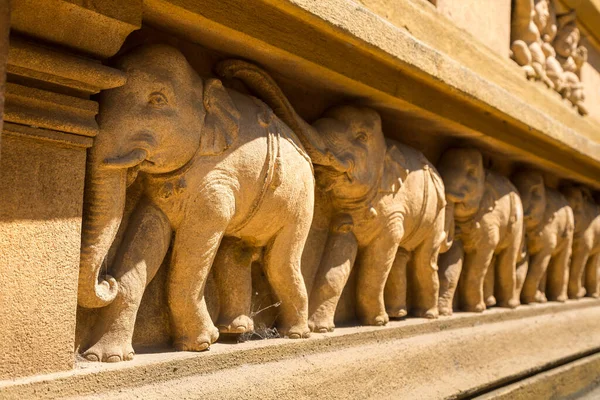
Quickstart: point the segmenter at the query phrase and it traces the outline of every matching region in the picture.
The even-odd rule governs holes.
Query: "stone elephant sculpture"
[[[443,179],[446,191],[446,197],[454,216],[456,230],[452,247],[448,252],[440,257],[440,312],[445,315],[452,314],[455,292],[458,286],[458,306],[466,311],[480,312],[497,303],[501,306],[513,308],[519,305],[519,285],[516,268],[518,262],[526,260],[523,248],[524,233],[523,222],[523,208],[517,190],[507,178],[484,169],[482,155],[478,150],[467,148],[448,149],[442,156],[438,164],[438,168]],[[519,276],[525,277],[523,269],[527,267],[526,263],[520,263]]]
[[[524,210],[524,221],[526,233],[527,251],[529,258],[527,275],[521,293],[521,302],[525,304],[550,300],[564,302],[567,298],[567,289],[574,225],[573,213],[564,196],[559,192],[545,186],[543,177],[538,171],[523,170],[513,174],[512,179],[520,194]]]
[[[591,297],[600,297],[599,285],[600,281],[598,273],[600,266],[600,206],[595,202],[589,189],[581,186],[571,186],[564,189],[563,193],[572,209],[575,223],[573,238],[572,255],[568,288],[568,296],[573,299],[577,299],[587,295]]]
[[[412,255],[412,266],[409,275],[414,277],[414,289],[411,297],[414,314],[434,319],[438,316],[437,301],[439,286],[437,272],[437,257],[440,250],[446,243],[444,186],[441,178],[432,164],[419,151],[383,137],[380,115],[371,108],[352,106],[333,107],[311,126],[299,117],[275,83],[261,69],[242,61],[231,60],[220,65],[219,73],[225,77],[242,79],[253,92],[266,101],[281,118],[302,136],[318,136],[323,141],[318,154],[312,154],[316,147],[309,150],[315,169],[317,184],[331,203],[331,230],[313,283],[309,301],[310,326],[314,331],[332,331],[335,309],[356,257],[360,265],[357,278],[357,315],[367,325],[385,325],[390,317],[401,317],[407,314],[406,296],[407,264]]]
[[[292,338],[306,337],[309,333],[307,322],[308,298],[301,274],[300,259],[313,214],[314,180],[311,163],[303,147],[319,146],[306,138],[299,139],[262,101],[223,87],[219,79],[200,79],[179,50],[166,46],[141,46],[122,57],[116,65],[128,74],[125,86],[103,92],[100,99],[99,132],[88,159],[78,298],[79,306],[100,309],[98,321],[93,330],[91,345],[83,354],[88,360],[115,361],[131,359],[134,353],[131,342],[136,313],[146,286],[152,279],[173,241],[167,290],[175,349],[204,351],[217,339],[218,333],[208,314],[203,294],[206,280],[223,237],[237,238],[253,247],[264,247],[264,263],[270,283],[281,304],[278,324],[281,333]],[[127,200],[130,215],[125,221],[126,186],[137,196]],[[100,275],[104,264],[109,264],[110,275]],[[111,246],[116,249],[113,255],[107,254]],[[310,148],[315,157],[320,152]],[[319,161],[326,164],[333,159]]]

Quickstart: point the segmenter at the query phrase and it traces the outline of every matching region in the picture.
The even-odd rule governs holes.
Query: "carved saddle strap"
[[[283,166],[281,156],[281,147],[280,143],[281,137],[280,133],[281,127],[276,123],[269,123],[267,127],[267,155],[261,173],[262,186],[259,192],[253,202],[249,212],[239,225],[235,229],[232,233],[234,234],[246,227],[258,211],[268,191],[277,188],[281,183],[282,172]]]

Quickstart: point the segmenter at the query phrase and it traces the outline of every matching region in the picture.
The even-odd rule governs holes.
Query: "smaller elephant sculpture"
[[[155,275],[168,250],[172,246],[168,283],[168,302],[171,313],[174,347],[180,350],[205,351],[219,336],[211,320],[203,294],[207,277],[216,257],[216,263],[232,262],[249,275],[252,262],[260,255],[269,281],[280,304],[278,322],[280,333],[295,338],[308,337],[308,298],[301,272],[301,257],[313,215],[314,179],[311,162],[305,150],[310,152],[314,161],[337,168],[334,156],[320,158],[320,137],[299,138],[260,100],[224,87],[219,79],[200,79],[181,52],[169,46],[142,46],[123,56],[116,65],[128,74],[125,86],[103,92],[100,99],[99,132],[88,159],[78,298],[79,306],[101,309],[84,357],[96,361],[118,361],[132,359],[134,352],[131,344],[136,315],[145,288]],[[226,298],[221,304],[221,325],[236,331],[253,329],[249,316],[233,313]],[[106,263],[113,276],[100,276]],[[215,279],[221,281],[224,277],[217,273]],[[221,243],[224,251],[217,255]]]
[[[577,299],[587,295],[591,297],[600,297],[599,287],[600,249],[600,206],[595,202],[589,189],[581,186],[571,186],[564,189],[563,192],[573,212],[575,224],[573,236],[572,256],[568,289],[568,298]]]
[[[220,76],[242,79],[253,93],[270,105],[278,116],[301,136],[318,136],[322,141],[321,151],[315,154],[308,150],[314,165],[317,184],[330,206],[317,204],[317,209],[329,209],[330,228],[318,267],[313,279],[309,302],[310,326],[312,330],[320,332],[333,330],[336,307],[355,261],[358,265],[356,302],[358,317],[367,325],[385,325],[391,317],[404,317],[407,313],[407,276],[411,284],[410,307],[415,315],[430,318],[437,318],[439,284],[437,272],[437,254],[448,247],[447,241],[444,187],[442,180],[434,166],[418,151],[384,137],[380,115],[372,108],[353,106],[340,106],[330,109],[311,126],[299,116],[271,78],[254,65],[238,60],[229,60],[218,67]],[[317,268],[303,265],[303,271]],[[406,268],[410,259],[411,268]]]
[[[445,204],[443,183],[434,166],[418,151],[395,141],[384,138],[378,113],[370,108],[347,106],[340,106],[329,110],[313,125],[329,145],[329,149],[338,157],[351,163],[351,169],[341,174],[329,167],[317,166],[315,172],[318,185],[327,191],[332,207],[330,233],[315,278],[309,300],[310,329],[321,332],[333,330],[336,307],[355,261],[357,266],[356,313],[362,322],[369,325],[385,325],[390,317],[399,318],[406,316],[409,311],[414,315],[427,318],[438,318],[437,306],[439,286],[437,272],[437,257],[440,251],[446,251],[448,237],[445,227]]]
[[[527,249],[529,259],[527,275],[521,293],[521,302],[525,304],[536,302],[544,302],[548,300],[565,302],[567,298],[567,289],[574,225],[573,213],[564,196],[559,192],[545,186],[543,177],[539,172],[528,170],[522,170],[513,175],[512,180],[519,191],[524,209],[524,220],[526,233]]]
[[[525,257],[523,250],[523,208],[517,190],[507,178],[484,169],[482,155],[478,150],[469,148],[458,148],[448,150],[442,155],[438,167],[444,182],[449,209],[453,211],[455,226],[454,240],[451,249],[440,257],[440,314],[450,315],[453,309],[455,292],[458,288],[458,306],[465,311],[480,312],[497,303],[499,306],[513,308],[519,305],[519,285],[516,267],[519,262],[519,276],[525,276],[521,268],[526,268]]]

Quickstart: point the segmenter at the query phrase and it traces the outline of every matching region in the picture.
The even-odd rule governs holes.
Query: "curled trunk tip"
[[[107,275],[98,282],[94,283],[93,288],[88,288],[85,279],[80,278],[78,290],[78,303],[81,307],[90,308],[100,308],[108,305],[116,298],[118,291],[118,282],[111,276]]]

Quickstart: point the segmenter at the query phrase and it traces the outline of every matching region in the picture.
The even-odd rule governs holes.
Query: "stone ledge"
[[[357,397],[383,395],[410,398],[418,394],[418,398],[470,395],[508,383],[572,359],[600,351],[600,301],[589,299],[560,304],[552,303],[520,307],[516,310],[492,309],[482,314],[458,313],[451,317],[434,320],[412,319],[392,322],[385,327],[345,327],[328,334],[314,334],[310,339],[297,341],[285,339],[246,342],[238,344],[217,343],[206,353],[141,353],[131,362],[112,364],[79,362],[75,371],[0,382],[0,398],[39,398],[100,394],[108,398],[138,396],[149,398],[156,396],[226,398],[235,394],[239,398],[274,398],[284,392],[287,397],[299,395],[333,398],[351,393]],[[245,368],[249,365],[260,365],[260,368]],[[437,379],[436,384],[431,386],[431,379]]]
[[[600,386],[600,376],[597,374],[600,369],[600,354],[595,354],[547,371],[535,375],[531,377],[488,393],[477,398],[481,400],[514,400],[538,398],[539,399],[562,399],[566,398],[573,399],[585,394],[591,389]]]
[[[325,4],[309,0],[272,1],[268,0],[252,1],[252,5],[230,1],[208,1],[201,4],[184,0],[146,0],[144,4],[144,22],[200,44],[255,61],[272,70],[314,86],[321,86],[367,102],[386,112],[386,120],[407,133],[402,139],[412,145],[420,134],[458,137],[516,161],[532,164],[563,177],[579,180],[599,189],[600,163],[599,124],[588,118],[582,118],[553,92],[536,83],[527,81],[515,63],[497,56],[448,21],[442,22],[433,7],[423,7],[420,0],[409,0],[401,2],[403,20],[394,23],[412,27],[419,24],[429,31],[426,37],[418,37],[374,14],[356,3],[346,0],[332,0]],[[453,44],[469,43],[450,55]],[[391,128],[387,135],[397,136]]]

